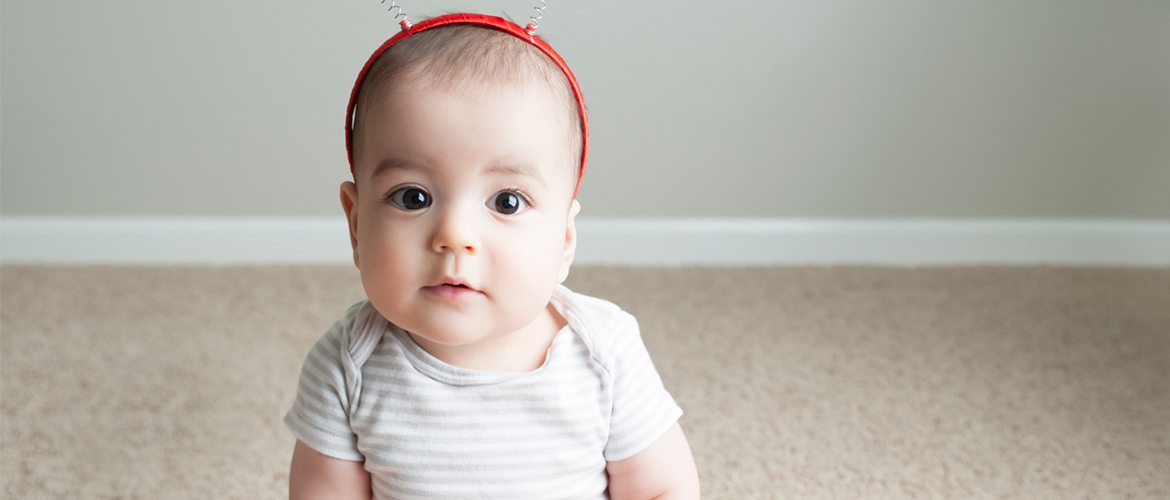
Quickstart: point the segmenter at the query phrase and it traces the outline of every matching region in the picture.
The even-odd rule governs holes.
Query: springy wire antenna
[[[395,12],[394,20],[401,17],[402,20],[399,24],[402,30],[406,30],[412,27],[412,24],[411,24],[402,8],[396,4],[396,0],[391,0],[388,11]],[[386,0],[382,0],[382,4],[386,4]]]
[[[547,8],[547,3],[545,0],[541,0],[542,6],[532,7],[536,11],[536,15],[530,17],[531,22],[525,27],[525,31],[530,35],[534,35],[536,30],[539,26],[539,22],[543,17],[543,10]]]

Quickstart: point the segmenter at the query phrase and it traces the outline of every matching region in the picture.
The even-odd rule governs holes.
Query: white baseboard
[[[999,264],[1143,266],[1170,266],[1170,220],[964,219],[702,219],[654,218],[611,219],[579,218],[578,263],[622,265],[891,265],[895,266]],[[191,218],[187,217],[109,218],[4,217],[0,219],[0,262],[11,264],[140,264],[151,265],[349,263],[352,259],[343,218]]]

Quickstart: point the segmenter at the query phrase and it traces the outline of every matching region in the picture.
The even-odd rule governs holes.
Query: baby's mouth
[[[467,300],[483,294],[481,292],[465,284],[456,282],[448,282],[426,287],[423,289],[443,299],[451,301],[460,301]]]

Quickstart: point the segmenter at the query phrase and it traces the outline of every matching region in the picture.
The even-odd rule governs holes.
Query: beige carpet
[[[576,290],[611,299],[639,317],[647,344],[669,388],[687,412],[681,421],[694,450],[706,498],[883,499],[889,498],[1170,499],[1170,269],[1021,268],[858,268],[654,269],[577,268],[568,284]],[[0,267],[0,384],[3,498],[284,499],[292,439],[279,420],[293,398],[299,365],[313,341],[362,294],[354,271],[344,267],[59,268]]]

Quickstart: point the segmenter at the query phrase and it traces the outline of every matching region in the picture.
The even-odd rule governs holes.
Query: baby
[[[690,449],[677,421],[682,412],[664,388],[643,344],[634,318],[609,302],[577,294],[563,287],[576,249],[575,217],[581,208],[574,196],[582,173],[587,138],[584,117],[568,73],[517,26],[486,16],[450,15],[424,22],[376,58],[356,89],[351,145],[353,181],[342,183],[340,197],[348,221],[354,256],[368,300],[356,304],[314,345],[303,366],[296,400],[284,421],[296,437],[289,483],[291,498],[536,498],[699,498],[698,479]]]

